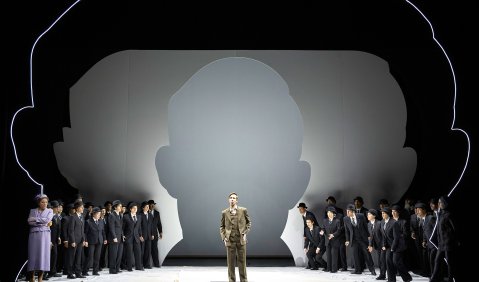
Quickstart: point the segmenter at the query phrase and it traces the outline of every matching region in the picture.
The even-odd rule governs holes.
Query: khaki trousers
[[[247,282],[246,263],[246,245],[241,245],[238,237],[237,240],[231,241],[231,246],[227,246],[227,255],[228,273],[229,281],[232,282],[236,281],[235,270],[235,265],[237,261],[240,277],[240,282]]]

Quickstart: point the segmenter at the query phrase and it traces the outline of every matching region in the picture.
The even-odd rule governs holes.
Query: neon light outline
[[[31,105],[22,107],[16,111],[12,118],[10,129],[10,136],[12,144],[14,151],[15,158],[17,163],[20,167],[26,173],[30,180],[40,187],[40,193],[43,194],[43,184],[38,182],[30,175],[29,171],[24,168],[19,161],[17,152],[16,147],[13,136],[13,128],[16,117],[20,112],[26,109],[31,109],[35,108],[34,102],[33,89],[33,77],[32,64],[33,54],[35,47],[38,42],[47,32],[51,30],[56,23],[71,9],[82,0],[78,0],[70,6],[36,39],[33,45],[30,54],[29,68],[30,66],[29,75],[30,89]],[[16,281],[18,280],[18,277],[28,261],[27,259],[17,274]]]
[[[451,61],[447,53],[443,47],[435,37],[434,29],[431,23],[428,19],[422,12],[421,10],[408,0],[404,0],[409,4],[423,17],[429,25],[431,30],[433,39],[440,48],[446,58],[450,68],[453,79],[454,89],[453,118],[450,130],[454,131],[456,130],[461,132],[465,135],[467,139],[467,143],[468,147],[466,160],[462,171],[456,183],[451,190],[447,195],[449,197],[455,190],[462,179],[466,169],[469,161],[470,151],[470,147],[471,147],[469,135],[468,136],[467,132],[459,128],[454,128],[456,113],[456,109],[455,109],[457,94],[457,86],[455,74]],[[428,240],[437,250],[438,248],[431,240],[436,230],[437,225],[439,221],[440,208],[438,208],[437,218],[432,234]],[[443,260],[447,263],[446,258]],[[455,281],[454,276],[453,279]]]
[[[39,40],[48,32],[49,32],[58,21],[76,5],[82,0],[77,0],[62,13],[35,41],[30,52],[29,73],[30,91],[31,105],[20,108],[13,115],[10,127],[10,137],[14,151],[16,161],[20,168],[26,173],[30,180],[40,187],[40,193],[43,193],[43,185],[35,180],[30,174],[28,170],[24,168],[19,160],[16,147],[13,136],[13,128],[16,117],[19,113],[26,109],[31,109],[35,108],[33,90],[33,79],[32,62],[34,49]],[[450,68],[453,79],[454,90],[453,111],[453,118],[450,130],[455,131],[460,131],[466,136],[468,149],[465,163],[462,171],[457,181],[451,190],[447,195],[449,197],[455,190],[461,181],[466,170],[469,162],[471,144],[469,136],[466,131],[460,128],[455,128],[456,111],[455,107],[457,98],[457,86],[455,72],[451,61],[445,50],[438,40],[435,37],[434,29],[431,23],[421,10],[408,0],[404,1],[412,6],[423,18],[428,24],[431,30],[433,39],[440,48],[446,58]],[[429,240],[434,247],[439,248],[430,240],[436,230],[437,224],[439,220],[439,211],[435,226],[434,225],[433,232]],[[28,261],[28,259],[21,268],[18,274],[19,274]]]

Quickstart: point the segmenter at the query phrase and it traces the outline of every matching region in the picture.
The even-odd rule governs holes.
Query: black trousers
[[[151,241],[151,254],[153,262],[153,265],[156,267],[160,267],[159,257],[158,244],[158,239],[155,239]],[[156,235],[155,238],[157,238]]]

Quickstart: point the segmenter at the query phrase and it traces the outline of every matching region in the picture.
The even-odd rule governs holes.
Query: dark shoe
[[[44,275],[43,280],[48,281],[49,280],[49,276],[45,276]]]
[[[80,275],[76,275],[76,278],[86,278],[86,276]]]
[[[371,274],[372,275],[376,276],[377,275],[374,269],[373,271],[372,269]]]
[[[114,271],[109,271],[109,274],[118,274],[118,272]]]
[[[339,270],[342,272],[347,271],[349,270],[347,268],[343,268]]]
[[[83,276],[88,276],[90,275],[86,272],[82,273]]]
[[[337,273],[337,271],[329,271],[332,273]]]
[[[93,272],[92,275],[97,276],[101,275],[97,272]]]
[[[318,268],[312,268],[309,270],[318,270]]]
[[[386,276],[383,276],[381,275],[377,277],[376,280],[386,280]]]
[[[358,271],[352,271],[351,274],[362,274],[362,272]]]
[[[67,278],[70,279],[75,279],[76,277],[72,275],[68,275]]]
[[[53,277],[62,277],[62,275],[58,273],[57,273],[52,276]]]
[[[309,265],[304,268],[306,269],[311,269]]]

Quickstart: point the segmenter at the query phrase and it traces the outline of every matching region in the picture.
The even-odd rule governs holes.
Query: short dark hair
[[[238,194],[235,192],[231,192],[228,197],[228,198],[232,196],[230,195],[236,195],[237,199],[238,198]]]
[[[307,215],[306,220],[309,220],[314,223],[316,221],[312,218],[314,217],[308,216]]]

